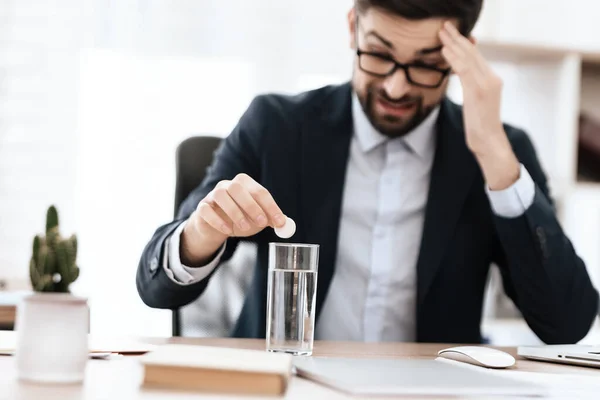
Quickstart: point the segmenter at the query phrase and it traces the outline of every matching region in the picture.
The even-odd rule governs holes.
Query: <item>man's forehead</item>
[[[372,38],[369,40],[383,41],[385,46],[393,48],[400,47],[406,51],[410,49],[416,53],[425,50],[424,53],[432,53],[440,50],[441,43],[438,34],[447,19],[441,18],[434,18],[419,20],[411,20],[375,9],[370,9],[359,17],[362,32]]]

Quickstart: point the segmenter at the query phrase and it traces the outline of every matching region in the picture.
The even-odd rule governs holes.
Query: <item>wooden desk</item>
[[[16,379],[16,371],[13,357],[0,357],[0,399],[32,400],[43,399],[87,400],[106,399],[151,399],[155,400],[168,399],[209,399],[238,398],[188,393],[145,389],[140,386],[142,371],[135,357],[124,357],[106,361],[90,359],[84,384],[69,386],[37,385],[21,382]],[[314,356],[433,359],[438,350],[448,346],[436,344],[410,344],[388,343],[377,344],[330,342],[315,342]],[[285,399],[316,399],[325,398],[329,400],[354,399],[336,391],[297,377],[293,377]],[[197,339],[181,338],[159,339],[145,338],[140,341],[156,344],[175,343],[196,344],[255,349],[264,349],[264,340],[226,339]],[[600,369],[578,367],[536,362],[519,359],[514,370],[566,374],[590,375],[600,379]],[[515,355],[515,349],[504,349]],[[239,397],[245,399],[254,399],[254,397]]]

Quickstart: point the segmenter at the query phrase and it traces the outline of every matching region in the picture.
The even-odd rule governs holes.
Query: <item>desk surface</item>
[[[6,356],[0,358],[0,399],[36,400],[42,398],[49,400],[56,399],[78,400],[83,399],[89,400],[118,398],[143,400],[148,399],[158,400],[163,399],[234,399],[239,397],[228,397],[205,395],[190,393],[151,390],[140,387],[142,371],[135,357],[124,357],[108,360],[89,360],[85,384],[68,386],[39,385],[21,382],[16,377],[14,357]],[[437,351],[448,346],[436,344],[368,343],[341,342],[315,342],[314,356],[434,359]],[[517,363],[513,370],[519,371],[542,372],[560,375],[564,374],[595,377],[600,383],[600,369],[536,362],[517,358]],[[356,399],[306,380],[293,376],[285,399],[327,398],[328,400],[349,399]],[[195,344],[254,349],[264,349],[264,340],[230,339],[212,339],[171,338],[167,339],[145,338],[139,341],[155,344],[174,343]],[[516,348],[501,348],[515,355]],[[513,373],[509,369],[497,373]],[[253,399],[253,397],[240,397],[246,399]]]

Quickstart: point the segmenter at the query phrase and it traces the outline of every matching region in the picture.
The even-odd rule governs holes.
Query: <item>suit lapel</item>
[[[315,110],[318,114],[317,118],[305,118],[305,125],[302,129],[300,171],[301,176],[299,189],[302,213],[304,236],[307,242],[320,245],[316,309],[318,317],[333,276],[337,249],[337,244],[341,213],[341,208],[352,130],[351,99],[351,84],[345,84],[334,89]]]
[[[473,182],[477,166],[475,159],[466,146],[462,118],[462,109],[446,99],[442,103],[437,125],[437,147],[431,175],[431,180],[426,211],[423,234],[417,267],[417,290],[418,298],[417,305],[422,303],[429,289],[439,267],[446,248],[452,236],[462,210],[463,204]]]

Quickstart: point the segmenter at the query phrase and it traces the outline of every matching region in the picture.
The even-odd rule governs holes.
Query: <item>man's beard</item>
[[[365,114],[375,129],[380,133],[390,138],[395,138],[404,136],[424,121],[436,105],[424,106],[422,96],[414,96],[406,95],[399,99],[391,99],[383,89],[377,89],[373,87],[367,87],[366,96],[362,96],[357,91],[359,100]],[[396,105],[410,104],[415,103],[415,113],[406,119],[392,115],[378,115],[375,110],[377,98],[381,98],[387,102]]]

